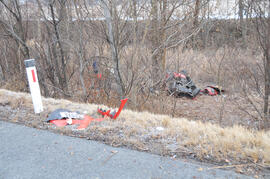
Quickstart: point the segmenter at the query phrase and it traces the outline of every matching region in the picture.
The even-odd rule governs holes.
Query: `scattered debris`
[[[161,131],[165,130],[164,129],[163,127],[157,127],[156,130]]]
[[[103,110],[102,108],[98,108],[98,112],[103,116],[107,116],[113,119],[116,119],[118,117],[126,103],[128,99],[127,97],[126,99],[122,99],[121,102],[120,106],[117,112],[116,111],[112,111],[112,113],[110,109],[108,110]]]
[[[182,72],[176,73],[178,72],[168,73],[166,76],[166,81],[165,83],[166,89],[172,97],[172,95],[173,95],[177,97],[182,96],[188,96],[192,98],[194,98],[199,94],[206,94],[212,96],[220,95],[220,94],[225,92],[221,87],[214,85],[210,85],[206,86],[203,90],[201,90],[198,88],[196,86],[189,76],[188,76],[186,71],[184,70],[180,71]]]
[[[54,124],[59,127],[63,127],[67,125],[72,125],[79,124],[78,128],[76,129],[81,130],[87,128],[92,121],[96,121],[100,122],[106,119],[103,117],[104,118],[95,119],[88,115],[79,113],[80,112],[73,112],[69,110],[65,109],[58,109],[54,111],[53,111],[48,117],[46,121]],[[105,111],[107,110],[98,109],[98,112],[104,116],[108,116],[112,118],[112,119],[116,119],[119,115],[126,103],[128,99],[127,98],[122,100],[121,99],[121,104],[117,112],[113,111],[114,112],[110,112],[110,110]]]
[[[92,121],[97,121],[99,122],[104,120],[104,118],[99,119],[95,119],[90,116],[86,115],[83,115],[78,112],[73,112],[66,109],[57,109],[51,113],[47,119],[47,123],[48,122],[52,123],[59,127],[62,127],[68,125],[72,125],[79,124],[78,128],[76,129],[81,130],[87,128]]]
[[[114,154],[118,153],[118,151],[114,150],[113,150],[110,152]]]
[[[226,92],[222,89],[220,88],[222,87],[216,86],[208,86],[202,90],[200,91],[204,94],[207,94],[211,96],[220,95],[220,94]]]
[[[73,112],[69,110],[65,109],[57,109],[51,113],[50,114],[47,119],[47,122],[54,120],[59,120],[71,118],[70,119],[74,118],[72,119],[81,119],[85,116],[83,115],[78,112]]]
[[[184,70],[183,70],[179,73],[174,72],[166,75],[166,89],[169,93],[171,95],[179,96],[186,95],[193,98],[200,93],[200,89],[196,87],[196,86],[191,79],[187,74],[188,73]]]

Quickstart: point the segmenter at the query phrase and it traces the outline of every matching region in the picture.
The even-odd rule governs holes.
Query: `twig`
[[[249,161],[251,162],[256,166],[258,166],[264,169],[269,170],[270,170],[270,165],[265,165],[258,163],[257,163],[252,160]]]
[[[217,169],[226,168],[238,167],[246,165],[249,165],[247,164],[239,164],[237,165],[231,165],[219,166],[208,168],[207,170]]]
[[[109,160],[116,154],[119,152],[117,151],[110,151],[113,153],[103,161],[102,164],[103,165]]]
[[[72,94],[70,93],[63,92],[65,91],[59,88],[44,82],[41,81],[39,82],[45,85],[47,85],[53,88],[54,88],[63,94],[69,97],[72,97]]]

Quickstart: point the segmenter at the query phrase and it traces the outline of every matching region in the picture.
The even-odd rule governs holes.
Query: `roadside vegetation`
[[[175,157],[186,157],[217,164],[256,176],[261,172],[269,172],[270,156],[270,110],[269,105],[270,83],[270,4],[268,0],[261,1],[243,0],[228,1],[198,0],[155,0],[125,1],[103,0],[97,1],[75,0],[24,0],[0,0],[0,119],[15,122],[39,128],[52,130],[71,135],[103,141],[114,146],[125,146],[144,151]],[[107,120],[101,123],[94,123],[85,131],[74,131],[73,127],[58,128],[43,122],[49,113],[58,108],[80,111],[96,117],[97,106],[118,107],[121,98],[129,98],[128,102],[118,121]],[[199,95],[194,99],[184,97],[178,98],[169,95],[164,87],[164,82],[167,72],[179,72],[185,69],[196,85],[202,89],[208,85],[216,85],[225,91],[217,96]],[[35,59],[41,92],[46,110],[39,116],[33,114],[32,105],[25,72],[24,60],[31,58]]]

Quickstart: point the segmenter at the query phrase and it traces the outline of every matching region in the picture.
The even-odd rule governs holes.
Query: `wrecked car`
[[[167,73],[165,83],[166,89],[169,94],[169,95],[173,95],[178,97],[181,96],[187,96],[193,98],[197,96],[200,92],[200,88],[197,88],[196,86],[188,75],[186,71],[184,70],[180,71],[182,72],[176,73],[178,72]]]

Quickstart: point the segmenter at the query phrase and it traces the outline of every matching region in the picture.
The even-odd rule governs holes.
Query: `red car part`
[[[95,119],[90,116],[86,115],[85,115],[83,120],[72,119],[72,125],[75,124],[80,124],[80,126],[76,129],[83,129],[87,128],[92,121],[95,121],[100,122],[104,120],[104,118]],[[50,120],[50,123],[52,123],[59,127],[63,127],[69,124],[67,122],[68,119],[63,119],[59,120],[57,119],[55,120]]]
[[[224,92],[224,90],[220,90],[218,87],[212,86],[207,86],[204,90],[200,91],[211,96],[219,95],[221,92]]]
[[[175,73],[173,73],[175,78],[180,77],[181,78],[185,78],[187,77],[183,74],[174,72]]]
[[[120,106],[118,110],[114,115],[110,114],[110,111],[112,110],[103,111],[99,108],[98,107],[98,112],[103,116],[107,116],[113,119],[116,119],[118,117],[126,103],[128,99],[127,97],[126,99],[122,99],[121,102]]]

